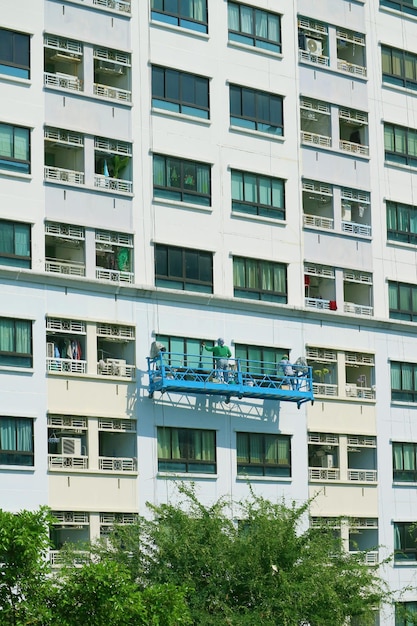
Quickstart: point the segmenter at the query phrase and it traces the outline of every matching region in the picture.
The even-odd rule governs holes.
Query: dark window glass
[[[231,175],[232,183],[232,212],[269,217],[277,219],[285,219],[285,183],[282,179],[268,177],[262,175],[238,171],[232,171]]]
[[[209,81],[207,78],[175,70],[154,66],[152,69],[152,106],[183,114],[195,116],[206,119],[209,119]]]
[[[208,293],[213,293],[213,273],[212,252],[199,251],[157,244],[155,248],[155,278],[157,286]]]
[[[204,473],[212,474],[216,472],[216,435],[215,431],[209,430],[199,430],[179,428],[158,428],[157,434],[158,442],[158,471]]]
[[[417,167],[417,130],[407,128],[386,123],[384,127],[385,162],[416,167]]]
[[[417,402],[417,364],[400,362],[391,362],[391,397],[393,401]]]
[[[291,454],[290,437],[283,435],[264,434],[256,433],[237,433],[237,474],[243,475],[287,477],[291,476]]]
[[[24,173],[30,173],[30,134],[29,129],[21,127],[0,123],[0,169]]]
[[[235,297],[239,297],[253,299],[287,303],[287,269],[286,265],[267,261],[238,257],[234,257],[233,262],[234,284],[234,293]]]
[[[417,90],[417,55],[408,52],[403,50],[393,48],[386,46],[381,46],[382,60],[382,76],[384,82],[415,90]]]
[[[4,318],[0,318],[0,365],[25,368],[32,367],[32,321]]]
[[[228,18],[229,40],[260,48],[278,53],[281,53],[281,20],[280,15],[245,5],[229,2],[228,5]]]
[[[417,522],[410,523],[408,522],[401,522],[397,523],[394,523],[394,561],[417,561]]]
[[[417,285],[413,285],[395,282],[389,282],[388,286],[389,292],[389,318],[410,321],[417,321]]]
[[[30,38],[28,35],[3,29],[0,29],[0,74],[5,74],[20,78],[30,78]]]
[[[283,121],[282,96],[233,85],[230,85],[230,120],[231,124],[246,128],[281,136],[283,135]]]
[[[413,244],[417,244],[417,207],[403,204],[395,202],[387,201],[387,236],[388,240],[408,243]]]
[[[30,225],[14,222],[0,221],[0,264],[9,266],[31,268],[31,252]]]
[[[167,365],[175,367],[184,367],[184,366],[197,368],[203,366],[202,356],[204,355],[200,339],[193,339],[181,337],[164,335],[158,335],[154,338],[166,347],[166,350],[169,355],[165,355],[165,360]],[[206,341],[207,347],[212,347],[213,343],[214,342]],[[205,356],[207,357],[207,352]]]
[[[240,360],[241,368],[244,372],[248,371],[252,374],[261,376],[265,375],[272,376],[276,375],[281,369],[281,362],[285,355],[288,355],[289,349],[239,344],[235,344],[235,357]],[[251,361],[250,365],[246,362]]]
[[[203,33],[208,33],[208,23],[207,0],[151,0],[151,16],[153,20]]]
[[[417,16],[417,7],[414,0],[380,0],[380,6],[394,9],[412,15]]]
[[[417,444],[413,443],[405,443],[393,442],[392,446],[393,458],[393,477],[394,481],[403,482],[417,482]]]
[[[176,201],[207,206],[211,206],[211,166],[207,164],[179,159],[161,155],[154,155],[153,160],[153,189],[154,197],[168,199]]]
[[[34,462],[33,435],[33,420],[28,418],[0,417],[0,465],[10,465],[33,466]]]

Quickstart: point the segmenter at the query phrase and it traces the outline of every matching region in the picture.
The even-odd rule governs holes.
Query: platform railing
[[[149,398],[153,397],[155,391],[166,392],[170,391],[225,396],[228,402],[232,396],[240,399],[244,397],[283,400],[297,403],[298,407],[304,402],[313,400],[312,368],[306,365],[238,359],[225,359],[225,370],[212,356],[194,355],[178,353],[162,352],[155,358],[148,358]]]

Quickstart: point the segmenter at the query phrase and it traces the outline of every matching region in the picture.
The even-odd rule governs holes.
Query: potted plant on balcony
[[[130,156],[123,156],[116,154],[109,159],[108,168],[109,173],[111,178],[120,179],[123,171],[130,162]]]

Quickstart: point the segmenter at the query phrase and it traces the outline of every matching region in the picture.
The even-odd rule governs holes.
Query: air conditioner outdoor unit
[[[125,67],[116,63],[104,61],[100,61],[98,65],[98,70],[105,73],[116,74],[123,75],[125,72]]]
[[[305,41],[306,49],[309,52],[318,56],[321,56],[323,51],[323,45],[322,41],[315,39],[307,37]]]
[[[331,454],[327,454],[323,456],[321,460],[322,462],[322,467],[330,469],[334,468],[333,467],[333,457]]]
[[[47,358],[52,358],[55,356],[54,353],[54,343],[52,342],[47,342],[46,347],[47,354]]]
[[[59,454],[72,455],[81,455],[81,438],[63,437],[60,439],[59,450]]]
[[[106,363],[111,366],[111,372],[113,375],[120,376],[124,376],[126,373],[126,360],[118,359],[107,358]]]
[[[313,121],[317,121],[317,118],[315,112],[303,110],[301,112],[301,116],[304,120],[305,119]]]

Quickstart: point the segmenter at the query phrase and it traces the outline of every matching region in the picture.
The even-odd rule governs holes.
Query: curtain
[[[382,72],[386,74],[390,74],[392,73],[391,52],[390,50],[383,47],[382,48]]]
[[[240,5],[241,28],[241,33],[254,34],[253,19],[253,8]]]
[[[15,320],[15,332],[16,352],[22,354],[31,354],[31,323],[27,321]]]
[[[398,525],[399,524],[394,524],[394,549],[397,550],[401,550],[402,548],[401,536],[400,529]]]
[[[231,179],[231,186],[232,200],[242,201],[244,197],[243,194],[243,175],[239,172],[232,172]]]
[[[403,454],[404,470],[414,470],[415,468],[415,462],[414,445],[412,444],[404,444],[403,447]]]
[[[280,208],[284,208],[284,184],[280,181],[272,181],[272,201],[271,203],[273,207]]]
[[[408,130],[407,137],[407,154],[411,156],[417,156],[417,132],[414,130]]]
[[[261,463],[263,459],[263,435],[259,434],[250,434],[250,463]]]
[[[4,223],[0,225],[0,252],[4,253],[13,254],[14,252],[14,241],[13,224]]]
[[[19,419],[16,424],[17,444],[17,450],[21,451],[30,452],[32,451],[33,442],[32,433],[32,424],[31,420],[27,419]]]
[[[245,278],[246,274],[245,269],[245,263],[244,259],[236,259],[235,257],[233,264],[234,287],[245,287]]]
[[[161,186],[166,186],[165,173],[165,159],[162,157],[154,156],[153,161],[153,179],[154,185]]]
[[[30,231],[28,226],[16,224],[15,227],[15,241],[14,243],[15,247],[14,251],[16,255],[23,256],[30,256]],[[1,239],[1,232],[0,234],[0,241]]]
[[[181,14],[184,16],[189,17],[198,21],[205,21],[206,11],[206,0],[181,0]]]
[[[7,352],[14,352],[15,340],[15,336],[14,321],[4,318],[0,320],[0,351]]]
[[[391,389],[396,390],[400,390],[401,388],[401,367],[399,363],[392,363],[391,366]]]
[[[210,171],[209,167],[197,165],[196,167],[197,181],[197,191],[206,194],[208,194],[210,190]]]
[[[410,309],[410,289],[408,285],[401,285],[400,283],[399,288],[399,309],[403,311],[409,311]]]
[[[257,176],[249,174],[244,174],[244,199],[246,202],[257,203]]]
[[[0,124],[0,155],[3,157],[13,157],[13,129],[11,126]]]
[[[259,177],[258,181],[259,185],[259,203],[263,205],[270,206],[272,205],[271,182],[271,180],[265,177]]]
[[[14,130],[14,157],[17,159],[26,161],[29,160],[29,132],[27,129],[15,127]]]
[[[393,152],[395,147],[394,138],[394,130],[393,126],[385,125],[384,130],[384,142],[385,150],[388,151]]]
[[[404,468],[403,465],[403,459],[402,444],[397,444],[393,443],[393,460],[394,470],[401,470]]]
[[[406,153],[407,139],[407,130],[402,128],[394,128],[394,148],[395,152],[399,153],[404,154]]]
[[[237,433],[237,459],[238,463],[245,463],[249,462],[249,436],[244,433]]]
[[[267,37],[270,41],[279,42],[280,40],[280,24],[279,17],[274,15],[268,14],[268,32]]]
[[[228,5],[228,26],[229,30],[238,31],[240,30],[239,25],[239,9],[238,5],[229,2]]]
[[[397,310],[398,308],[397,286],[397,284],[395,283],[389,283],[389,309],[392,310]]]
[[[0,421],[0,448],[2,451],[11,450],[16,450],[16,443],[15,420],[12,418],[2,418]]]
[[[255,10],[255,17],[256,35],[264,39],[270,38],[268,36],[268,18],[267,14],[263,11]]]
[[[201,439],[201,460],[206,461],[215,461],[215,433],[212,431],[200,431]]]
[[[401,372],[402,374],[402,384],[401,389],[404,390],[413,390],[413,366],[410,364],[403,364]]]

